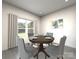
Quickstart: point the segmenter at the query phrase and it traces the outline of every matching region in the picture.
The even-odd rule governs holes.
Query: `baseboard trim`
[[[76,49],[76,48],[68,46],[64,46],[66,47]]]
[[[2,50],[2,52],[3,52],[14,49],[18,47],[17,45],[16,47],[5,49],[7,50]]]

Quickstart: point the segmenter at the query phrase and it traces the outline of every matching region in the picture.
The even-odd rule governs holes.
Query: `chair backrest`
[[[53,37],[53,33],[51,33],[47,32],[46,35],[49,36]]]
[[[21,57],[21,59],[23,59],[28,58],[28,54],[27,54],[25,49],[24,40],[22,38],[18,38],[17,40],[18,50],[19,57]]]
[[[59,48],[59,54],[62,55],[63,55],[64,51],[65,42],[67,37],[65,36],[63,36],[60,41]]]

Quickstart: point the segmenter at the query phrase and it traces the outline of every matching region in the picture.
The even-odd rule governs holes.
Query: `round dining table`
[[[40,35],[38,36],[34,36],[36,37],[30,40],[32,43],[36,43],[39,44],[38,51],[34,56],[35,58],[37,55],[37,59],[38,59],[38,56],[39,52],[43,52],[45,55],[46,56],[50,57],[44,49],[45,49],[43,45],[44,44],[48,44],[52,42],[53,42],[54,38],[53,37]]]

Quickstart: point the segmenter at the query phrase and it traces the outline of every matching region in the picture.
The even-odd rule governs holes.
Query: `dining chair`
[[[55,45],[48,46],[46,49],[46,51],[50,54],[55,57],[57,57],[57,59],[63,58],[61,59],[63,59],[64,49],[66,38],[66,36],[63,36],[60,41],[59,45],[55,46]]]
[[[46,36],[53,37],[53,33],[49,32],[48,33],[47,31]],[[48,45],[52,45],[52,42],[48,44]]]
[[[28,44],[26,45],[24,44],[24,40],[22,38],[18,38],[17,41],[18,49],[18,53],[19,59],[29,59],[34,56],[34,55],[36,51],[36,49],[31,46],[28,46]]]
[[[46,35],[49,36],[53,37],[53,33],[47,32]]]

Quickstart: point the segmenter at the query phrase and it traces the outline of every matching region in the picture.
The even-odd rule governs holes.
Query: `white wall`
[[[29,20],[36,21],[36,26],[35,24],[36,29],[34,29],[38,32],[36,33],[45,33],[49,31],[49,32],[53,32],[54,36],[56,40],[54,41],[58,43],[59,41],[59,39],[62,35],[63,34],[67,36],[66,45],[72,47],[76,48],[76,45],[75,47],[76,44],[75,45],[76,42],[76,33],[75,35],[76,31],[75,28],[76,30],[76,23],[75,25],[76,19],[75,20],[76,17],[75,12],[76,14],[75,9],[76,9],[75,6],[73,6],[69,8],[64,9],[60,11],[53,13],[42,18],[41,17],[41,21],[40,18],[27,12],[17,8],[13,6],[9,5],[5,3],[3,3],[2,8],[2,50],[4,50],[8,49],[8,13],[11,13],[16,15],[22,18],[28,19]],[[52,21],[59,19],[62,18],[63,18],[64,23],[63,24],[63,29],[57,29],[49,30],[53,27],[51,27],[52,25]]]
[[[27,12],[17,8],[13,6],[9,5],[5,3],[3,3],[2,8],[2,50],[4,50],[8,49],[8,14],[11,13],[17,15],[19,17],[24,18],[29,20],[36,21],[37,24],[36,25],[37,29],[36,27],[36,30],[39,34],[39,29],[40,23],[39,25],[40,20],[38,19],[41,19],[37,16],[31,14]]]
[[[76,48],[76,7],[75,6],[71,6],[71,7],[63,9],[59,11],[53,13],[44,17],[40,20],[40,30],[41,32],[39,33],[53,32],[55,39],[55,41],[53,41],[59,43],[59,40],[62,35],[66,35],[67,36],[66,45],[71,47]],[[60,19],[63,18],[63,28],[59,29],[52,29],[52,21],[59,19]]]

